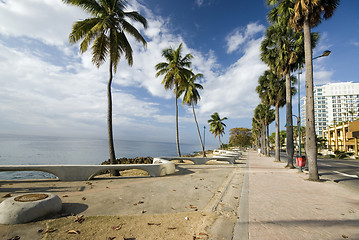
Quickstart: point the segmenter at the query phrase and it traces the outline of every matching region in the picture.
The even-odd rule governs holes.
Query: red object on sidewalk
[[[306,163],[306,157],[304,156],[300,156],[302,157],[296,157],[296,162],[299,167],[305,167]]]

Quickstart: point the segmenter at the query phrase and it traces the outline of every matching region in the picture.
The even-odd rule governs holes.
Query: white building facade
[[[316,135],[322,136],[322,132],[330,125],[339,124],[340,122],[353,121],[359,117],[359,83],[347,82],[343,82],[339,83],[331,83],[320,86],[314,87],[314,100],[315,122]],[[302,108],[302,120],[303,118],[302,124],[305,125],[305,99]]]

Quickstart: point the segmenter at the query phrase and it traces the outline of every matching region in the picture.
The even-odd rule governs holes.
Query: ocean
[[[81,164],[85,165],[90,164],[100,164],[109,158],[107,139],[88,139],[59,137],[37,136],[25,136],[4,134],[0,134],[0,165],[25,165],[29,164],[33,165],[54,164]],[[142,157],[177,156],[176,143],[151,142],[139,141],[114,140],[116,156],[118,158],[126,157],[129,158]],[[35,179],[52,178],[56,176],[42,172],[19,171],[17,172],[0,172],[0,180],[21,179]],[[190,154],[201,150],[200,145],[192,144],[181,144],[181,154]]]

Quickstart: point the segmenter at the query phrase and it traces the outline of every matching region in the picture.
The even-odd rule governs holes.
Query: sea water
[[[82,165],[95,164],[100,164],[109,158],[108,147],[108,142],[104,139],[91,139],[71,138],[59,137],[7,135],[0,134],[0,165],[27,165],[78,164]],[[126,157],[127,158],[144,157],[177,156],[177,149],[175,143],[152,142],[137,141],[114,140],[116,156],[118,158]],[[16,172],[0,172],[0,179],[31,179],[50,178],[55,177],[51,174],[40,172],[27,171],[23,172],[20,171]],[[188,154],[201,150],[200,146],[193,144],[181,144],[181,154]]]

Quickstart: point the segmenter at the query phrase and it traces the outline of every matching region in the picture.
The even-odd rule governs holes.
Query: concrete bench
[[[236,157],[234,156],[215,156],[211,157],[165,157],[155,158],[154,160],[155,162],[155,159],[162,159],[170,161],[175,160],[187,160],[191,161],[196,165],[206,164],[207,162],[212,160],[225,161],[229,162],[230,164],[234,164],[236,159]]]
[[[242,155],[243,154],[239,151],[225,150],[214,150],[213,153],[213,155],[218,156],[229,156],[236,157],[238,160]]]
[[[151,177],[156,177],[171,174],[175,172],[175,164],[169,161],[163,160],[157,160],[152,164],[126,164],[104,165],[0,165],[0,171],[40,171],[49,173],[53,174],[58,177],[59,180],[66,181],[84,181],[92,179],[95,176],[106,170],[120,170],[139,169],[148,172]]]

